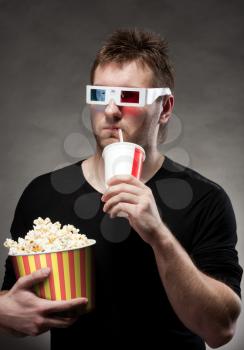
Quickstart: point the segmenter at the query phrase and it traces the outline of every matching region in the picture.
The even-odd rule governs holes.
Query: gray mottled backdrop
[[[1,282],[4,274],[4,263],[7,253],[2,244],[8,234],[17,201],[24,188],[34,177],[64,164],[73,162],[92,153],[94,149],[94,145],[89,124],[89,117],[84,101],[84,86],[88,82],[90,66],[95,53],[102,41],[110,32],[119,27],[136,26],[157,31],[168,39],[176,71],[176,106],[167,144],[160,149],[177,161],[184,163],[223,186],[231,198],[237,219],[239,239],[238,246],[241,264],[244,265],[244,240],[243,236],[244,218],[243,214],[244,208],[243,192],[244,184],[243,138],[244,132],[243,109],[243,95],[244,87],[243,64],[244,55],[243,34],[244,1],[214,0],[159,1],[113,0],[94,1],[42,0],[0,0],[0,88],[1,148],[0,188],[1,192],[0,275]],[[45,334],[35,338],[16,339],[5,335],[0,336],[1,350],[11,348],[39,349],[49,349],[49,335]],[[243,328],[244,318],[241,314],[235,338],[222,349],[239,350],[244,342]]]

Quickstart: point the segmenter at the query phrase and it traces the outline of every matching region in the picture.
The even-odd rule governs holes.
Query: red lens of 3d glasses
[[[139,91],[134,91],[122,90],[121,93],[121,97],[120,95],[121,101],[119,102],[124,103],[139,103]]]

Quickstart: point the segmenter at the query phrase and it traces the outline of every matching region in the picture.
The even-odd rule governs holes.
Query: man
[[[38,307],[39,298],[33,296],[36,307],[26,313],[22,309],[23,327],[16,327],[14,320],[7,327],[28,334],[39,334],[38,325],[42,324],[41,332],[51,327],[51,344],[53,349],[74,343],[81,348],[92,348],[98,345],[116,349],[128,346],[169,349],[205,349],[205,342],[212,347],[218,347],[228,342],[234,335],[237,319],[241,311],[240,294],[240,284],[242,273],[235,247],[237,239],[235,218],[230,200],[222,188],[189,168],[185,168],[158,152],[157,145],[165,137],[174,102],[172,94],[165,94],[149,104],[138,106],[124,105],[111,97],[107,104],[91,102],[91,123],[97,146],[95,154],[75,164],[37,178],[26,188],[17,206],[11,232],[15,239],[32,227],[33,220],[40,216],[75,225],[90,238],[96,239],[95,253],[96,273],[96,306],[93,312],[84,313],[81,305],[85,300],[76,301],[79,306],[66,305],[63,311],[69,310],[67,314],[59,314],[59,309],[55,309],[55,317],[59,317],[60,325],[48,323],[43,317],[43,306]],[[91,71],[91,83],[95,87],[104,87],[105,94],[108,87],[139,88],[166,88],[173,89],[174,81],[172,68],[169,62],[166,43],[156,35],[136,30],[116,30],[99,51]],[[124,141],[137,143],[145,148],[146,156],[140,181],[132,176],[117,176],[108,181],[109,189],[105,189],[102,153],[105,146],[118,140],[118,127],[122,130]],[[10,290],[2,297],[11,300],[11,293],[16,292],[15,304],[23,305],[21,294],[21,284],[28,288],[31,278],[14,285],[15,279],[10,263],[7,259],[3,289]],[[25,332],[24,321],[34,313],[39,314],[39,323],[35,321],[33,327],[37,330]],[[128,219],[116,217],[122,211],[128,215]],[[35,282],[45,276],[37,275]],[[68,320],[65,326],[65,315]]]

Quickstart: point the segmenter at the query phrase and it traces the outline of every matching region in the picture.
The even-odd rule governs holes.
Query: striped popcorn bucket
[[[51,300],[68,300],[73,298],[82,297],[88,298],[87,311],[93,310],[95,304],[94,295],[95,297],[94,255],[94,245],[96,242],[94,239],[90,246],[68,250],[46,253],[37,253],[11,256],[12,261],[15,273],[17,278],[24,276],[42,268],[50,267],[51,271],[48,277],[45,281],[34,286],[34,291],[39,297]]]

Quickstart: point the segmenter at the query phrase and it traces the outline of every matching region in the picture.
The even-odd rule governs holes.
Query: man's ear
[[[171,94],[170,96],[165,96],[162,100],[162,111],[160,115],[159,122],[161,124],[167,124],[172,114],[173,109],[174,105],[174,98]]]

